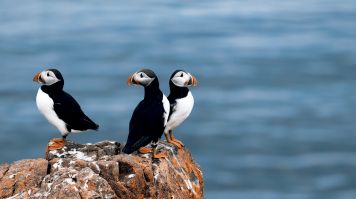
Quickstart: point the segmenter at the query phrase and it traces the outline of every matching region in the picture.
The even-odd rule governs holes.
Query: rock
[[[1,168],[2,177],[0,180],[0,198],[4,198],[9,197],[15,195],[23,195],[23,197],[30,195],[34,191],[38,191],[41,184],[43,178],[47,175],[47,171],[48,163],[45,159],[36,159],[34,160],[22,160],[15,162],[11,165],[2,165]]]
[[[63,149],[48,152],[48,160],[42,159],[23,160],[15,162],[10,165],[6,164],[0,165],[0,198],[95,198],[204,198],[203,191],[204,184],[202,172],[197,164],[193,160],[190,153],[185,149],[177,149],[176,147],[165,142],[159,142],[158,146],[158,150],[167,153],[168,157],[163,159],[152,159],[150,154],[133,154],[129,155],[120,153],[121,149],[121,145],[116,142],[105,141],[94,144],[79,144],[68,141]]]

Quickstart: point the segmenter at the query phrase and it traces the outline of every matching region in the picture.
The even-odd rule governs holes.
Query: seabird
[[[177,70],[171,75],[169,83],[170,89],[170,93],[168,97],[170,104],[170,112],[167,124],[165,128],[164,132],[167,142],[176,145],[179,149],[185,145],[179,140],[175,139],[174,135],[173,135],[172,131],[184,121],[190,114],[193,108],[194,104],[194,100],[193,96],[187,86],[197,86],[197,81],[195,77],[189,73],[183,70]]]
[[[38,90],[36,98],[36,102],[38,109],[44,116],[48,121],[48,122],[54,126],[61,132],[62,138],[57,138],[51,139],[47,150],[53,150],[63,148],[65,145],[66,138],[69,133],[76,133],[84,131],[91,129],[94,130],[98,130],[98,125],[92,121],[89,117],[85,115],[77,101],[69,94],[63,90],[64,80],[61,74],[58,70],[54,69],[49,69],[37,73],[32,80],[42,85]]]
[[[142,69],[128,77],[128,85],[136,84],[144,87],[144,98],[136,107],[132,115],[129,125],[129,132],[126,144],[123,150],[124,153],[129,154],[137,150],[141,153],[152,153],[152,158],[163,158],[167,155],[163,153],[156,153],[156,149],[158,141],[162,135],[168,118],[169,112],[169,102],[165,95],[161,91],[159,87],[159,82],[157,77],[153,71],[149,69]],[[152,142],[152,150],[144,146]]]

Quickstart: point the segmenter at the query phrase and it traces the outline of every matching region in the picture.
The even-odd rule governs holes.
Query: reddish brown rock
[[[4,169],[0,183],[0,198],[4,198],[24,193],[25,195],[29,195],[34,192],[38,191],[38,187],[39,187],[43,178],[47,175],[47,171],[48,163],[45,159],[37,159],[35,160],[24,160],[18,161],[7,167],[7,169]]]
[[[203,189],[204,185],[202,172],[199,167],[193,160],[190,153],[185,149],[178,149],[174,146],[161,141],[158,145],[158,150],[167,153],[168,157],[163,159],[156,160],[152,160],[150,154],[140,155],[134,154],[128,155],[120,153],[120,143],[104,141],[94,144],[86,144],[84,145],[68,142],[64,149],[49,152],[49,160],[41,159],[17,161],[10,165],[5,164],[0,166],[0,198],[97,198],[203,198]]]

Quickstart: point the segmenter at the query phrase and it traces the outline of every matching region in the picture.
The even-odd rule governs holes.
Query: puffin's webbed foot
[[[151,149],[147,147],[140,147],[138,150],[139,153],[144,154],[148,153],[152,153],[152,149]]]
[[[183,147],[184,147],[184,145],[180,140],[176,139],[172,139],[172,140],[179,149]]]
[[[46,157],[45,157],[48,161],[48,155],[49,151],[61,149],[65,146],[66,142],[66,141],[65,137],[61,138],[54,138],[50,139],[46,148]]]
[[[171,130],[169,133],[169,135],[165,133],[165,135],[167,142],[172,144],[176,146],[180,149],[180,148],[184,147],[184,145],[180,140],[176,139],[175,138]]]
[[[157,153],[157,148],[156,150],[157,145],[156,143],[152,145],[152,159],[156,159],[165,158],[169,156],[167,154],[163,152]]]
[[[50,139],[49,142],[48,146],[49,150],[55,150],[60,149],[64,147],[66,143],[66,140],[63,138],[52,138],[54,139]]]
[[[166,158],[167,156],[168,155],[162,152],[160,153],[154,153],[152,157],[154,159]]]

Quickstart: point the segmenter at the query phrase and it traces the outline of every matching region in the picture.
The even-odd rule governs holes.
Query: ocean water
[[[69,135],[68,139],[83,143],[100,141],[108,139],[124,142],[127,136],[129,119],[134,108],[144,95],[141,87],[127,87],[126,82],[128,76],[142,67],[147,67],[156,71],[163,91],[168,95],[168,80],[173,71],[180,68],[188,70],[198,78],[199,85],[191,89],[196,103],[190,118],[175,130],[175,135],[184,142],[204,171],[206,198],[313,199],[352,199],[356,196],[356,2],[352,0],[308,0],[290,1],[277,0],[165,1],[161,0],[147,1],[28,1],[2,0],[0,7],[0,163],[11,162],[19,159],[42,157],[48,139],[61,135],[38,112],[35,103],[35,96],[39,86],[31,81],[36,72],[53,66],[61,71],[65,79],[65,89],[77,99],[86,113],[100,125],[100,131]]]

